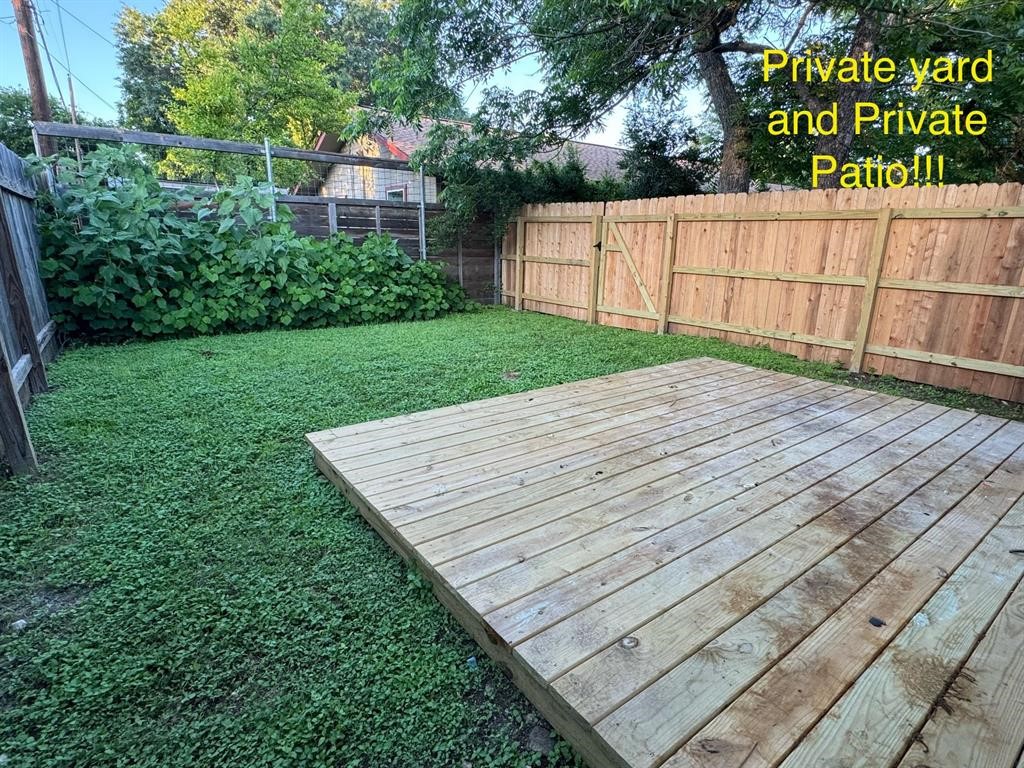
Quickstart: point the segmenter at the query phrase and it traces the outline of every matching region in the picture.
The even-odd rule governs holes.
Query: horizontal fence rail
[[[41,136],[136,144],[164,147],[211,151],[263,157],[269,149],[261,144],[126,129],[117,127],[101,127],[37,121],[32,124],[36,133]],[[409,163],[402,161],[301,149],[292,147],[270,146],[269,153],[272,158],[298,160],[336,165],[348,165],[407,170],[411,168]]]
[[[901,190],[822,191],[700,196],[615,202],[527,206],[503,241],[503,297],[515,306],[629,328],[716,336],[740,343],[763,343],[801,357],[839,362],[855,372],[865,370],[1024,402],[1024,196],[1018,183]]]

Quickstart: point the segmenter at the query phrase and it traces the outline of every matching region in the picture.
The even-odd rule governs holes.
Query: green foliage
[[[534,145],[530,138],[501,132],[476,133],[482,126],[475,122],[469,132],[460,124],[438,123],[429,131],[427,143],[414,155],[413,160],[423,164],[426,173],[443,178],[445,184],[440,194],[446,210],[430,222],[432,235],[444,244],[453,240],[458,231],[474,221],[492,221],[495,235],[503,233],[507,223],[525,203],[565,202],[619,199],[625,196],[622,184],[611,177],[593,181],[587,178],[585,169],[570,145],[554,159],[542,162],[528,159]]]
[[[626,121],[624,138],[628,148],[619,164],[623,171],[624,192],[627,197],[639,198],[699,194],[714,177],[717,167],[715,152],[690,124],[681,109],[673,110],[659,100],[652,102],[637,101],[631,108]]]
[[[910,161],[916,153],[943,154],[946,158],[944,184],[1024,181],[1024,115],[1019,105],[1024,101],[1024,4],[1013,2],[989,3],[984,0],[968,0],[925,7],[913,2],[902,5],[903,18],[893,17],[881,29],[875,55],[891,57],[903,73],[909,71],[908,59],[948,56],[974,58],[993,50],[994,74],[992,83],[936,84],[927,82],[919,91],[912,91],[913,79],[905,76],[890,84],[876,86],[864,100],[875,101],[884,109],[928,110],[981,109],[987,114],[988,126],[983,136],[940,136],[888,133],[875,128],[853,137],[851,156],[855,158],[881,155],[888,160]],[[776,78],[764,84],[760,60],[752,59],[737,66],[738,82],[754,128],[749,159],[760,178],[807,188],[811,180],[810,156],[815,148],[816,136],[772,137],[766,131],[771,110],[820,109],[839,98],[838,86],[833,82],[796,86],[787,78]],[[845,55],[850,29],[829,27],[826,19],[812,22],[793,51],[810,49],[822,57]]]
[[[43,250],[41,272],[46,280],[52,314],[60,326],[71,333],[109,337],[203,334],[278,326],[314,326],[431,318],[467,305],[462,289],[447,284],[439,266],[410,259],[390,237],[371,235],[358,247],[344,234],[325,240],[297,236],[289,224],[290,212],[280,205],[277,223],[268,220],[269,197],[246,178],[208,198],[193,190],[168,190],[159,186],[154,171],[137,147],[102,147],[89,155],[80,174],[67,162],[60,175],[65,186],[41,215]]]
[[[355,102],[355,94],[344,94],[334,86],[328,70],[340,56],[344,47],[324,37],[325,12],[310,0],[283,0],[278,8],[266,1],[241,7],[236,13],[234,36],[214,35],[199,38],[195,51],[182,67],[182,86],[172,89],[174,101],[168,108],[168,116],[180,133],[261,143],[266,137],[275,145],[312,147],[320,131],[340,133],[348,122],[348,115]],[[229,179],[241,172],[255,173],[260,160],[236,155],[200,153],[176,149],[168,152],[161,170],[177,178],[201,178],[212,172],[219,179]],[[275,168],[275,182],[280,186],[291,186],[303,180],[310,170],[302,163],[278,163]]]
[[[71,349],[48,370],[53,391],[36,397],[27,415],[44,465],[40,478],[0,481],[0,752],[15,766],[42,768],[324,766],[554,768],[580,765],[561,742],[545,764],[525,744],[539,716],[497,664],[491,663],[435,598],[409,577],[406,566],[313,466],[303,433],[704,355],[850,384],[848,375],[824,363],[805,362],[762,348],[740,348],[710,338],[642,333],[499,309],[460,314],[429,322],[216,336]],[[983,398],[882,380],[863,379],[883,391],[1020,418],[1024,413]],[[7,628],[22,618],[29,624],[21,634]]]
[[[21,157],[34,153],[30,122],[33,118],[30,94],[24,88],[3,86],[0,89],[0,142]],[[61,103],[51,97],[50,106],[52,119],[57,122],[70,122],[70,114]],[[87,125],[103,125],[107,122],[92,117],[79,111],[77,116],[80,123]]]
[[[371,83],[380,63],[401,58],[401,46],[391,34],[397,5],[390,0],[169,0],[157,12],[145,13],[126,6],[120,14],[115,32],[121,72],[121,123],[129,127],[173,133],[190,132],[220,138],[261,140],[265,134],[279,144],[309,146],[318,129],[337,133],[351,116],[350,104],[373,105],[378,100]],[[459,117],[463,112],[457,89],[441,85],[439,103],[423,114],[440,117]],[[202,172],[199,162],[191,162],[190,172]]]
[[[1024,175],[1024,6],[1019,2],[905,0],[891,7],[851,0],[824,3],[707,0],[684,2],[657,0],[559,2],[555,0],[478,0],[468,5],[460,0],[403,0],[395,31],[404,48],[400,64],[381,72],[378,89],[401,116],[408,119],[440,95],[439,84],[486,81],[526,56],[535,56],[544,81],[527,91],[487,88],[479,117],[493,131],[527,133],[550,145],[552,136],[581,135],[637,89],[672,98],[687,88],[700,88],[709,94],[708,106],[721,130],[721,185],[726,191],[747,192],[748,181],[808,183],[811,150],[821,142],[842,160],[876,154],[907,158],[925,142],[933,152],[942,152],[957,181],[1020,180]],[[800,87],[783,80],[766,86],[759,77],[762,51],[783,45],[792,53],[855,54],[862,49],[902,61],[907,56],[978,56],[990,47],[995,55],[995,79],[991,85],[933,85],[913,94],[904,81],[891,88],[853,84]],[[771,138],[766,132],[769,109],[813,109],[836,100],[849,104],[866,98],[894,108],[901,100],[906,108],[969,106],[988,112],[992,127],[980,138],[958,136],[940,140],[888,135],[876,130],[854,137],[848,120],[836,141],[826,137]]]

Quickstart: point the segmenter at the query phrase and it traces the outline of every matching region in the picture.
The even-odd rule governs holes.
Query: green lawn
[[[524,743],[540,717],[496,667],[485,660],[461,629],[314,467],[302,435],[311,431],[706,354],[842,382],[843,372],[759,349],[744,349],[705,339],[635,333],[496,308],[424,323],[240,335],[74,349],[51,367],[52,392],[35,400],[28,418],[45,468],[42,478],[0,481],[0,756],[3,765],[189,765],[476,766],[572,765],[575,757],[561,741],[550,756],[535,755]],[[1023,410],[981,398],[882,380],[867,382],[879,389],[1020,418]],[[19,633],[10,626],[19,619],[29,622]]]

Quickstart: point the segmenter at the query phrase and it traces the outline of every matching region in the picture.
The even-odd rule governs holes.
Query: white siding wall
[[[359,167],[346,165],[336,165],[331,168],[319,194],[324,196],[375,199],[387,199],[387,190],[399,188],[406,191],[406,201],[419,202],[420,196],[418,174],[412,171],[380,168]],[[427,176],[424,180],[426,202],[437,203],[437,183],[435,177]]]

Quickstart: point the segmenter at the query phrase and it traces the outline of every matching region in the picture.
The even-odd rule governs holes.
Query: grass
[[[837,368],[697,337],[661,337],[497,309],[423,323],[254,334],[79,348],[67,352],[50,370],[53,391],[36,399],[28,418],[45,465],[42,478],[0,481],[0,764],[58,766],[140,765],[475,766],[573,765],[577,758],[562,741],[545,757],[527,749],[526,734],[543,721],[500,671],[484,658],[455,622],[314,467],[302,435],[310,431],[702,355],[837,381],[850,379]],[[1024,418],[1022,408],[960,393],[874,379],[859,381],[876,389],[1009,417]]]

